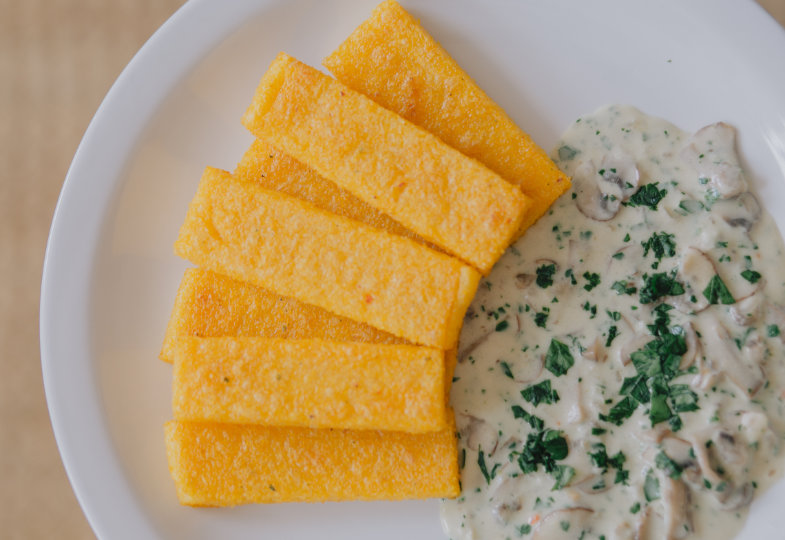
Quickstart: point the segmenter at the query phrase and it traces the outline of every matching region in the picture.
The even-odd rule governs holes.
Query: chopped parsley
[[[681,475],[683,467],[671,459],[664,451],[660,451],[655,458],[655,465],[662,470],[671,478],[678,479]]]
[[[617,292],[618,295],[631,295],[637,292],[637,288],[624,281],[616,281],[612,284],[611,289]]]
[[[536,269],[536,284],[542,288],[546,288],[553,284],[553,277],[555,273],[556,269],[555,264],[549,264],[547,265],[542,265]]]
[[[514,378],[513,374],[509,365],[506,361],[500,361],[500,366],[503,372],[508,378],[513,379],[515,379]]]
[[[682,284],[675,279],[675,269],[670,274],[663,272],[652,274],[653,275],[644,274],[643,278],[644,282],[643,286],[640,291],[640,302],[643,304],[649,304],[665,296],[675,296],[683,294],[685,290]]]
[[[549,309],[546,307],[544,307],[542,312],[536,312],[534,316],[534,321],[536,325],[541,328],[546,328],[546,325],[549,314]]]
[[[703,291],[704,297],[708,300],[710,304],[733,304],[735,301],[732,295],[722,280],[716,273],[711,279],[709,283]]]
[[[667,190],[663,189],[658,189],[658,182],[642,185],[630,198],[624,205],[634,207],[644,206],[652,210],[657,210],[657,206],[667,193]]]
[[[621,483],[626,484],[630,472],[623,468],[626,458],[621,450],[612,456],[608,455],[604,443],[595,443],[592,448],[597,450],[588,454],[593,464],[601,470],[603,475],[611,468],[616,470],[615,484]]]
[[[651,502],[660,498],[660,488],[659,481],[654,474],[652,470],[649,470],[645,479],[643,488],[645,497],[647,502]]]
[[[618,335],[618,329],[616,325],[611,325],[613,326],[610,326],[605,344],[606,347],[610,347],[613,341]]]
[[[653,255],[658,261],[665,257],[673,257],[676,253],[676,245],[674,241],[675,235],[663,232],[657,233],[656,231],[653,235],[641,244],[644,249],[644,257],[648,255],[649,251],[652,251]]]
[[[552,489],[557,490],[568,484],[575,474],[575,470],[569,466],[555,463],[557,461],[566,458],[568,454],[568,445],[563,433],[557,430],[545,429],[540,431],[529,433],[526,441],[520,451],[511,452],[511,458],[516,460],[523,473],[531,473],[537,471],[541,464],[547,473],[553,474],[556,481]]]
[[[761,277],[762,277],[760,273],[750,269],[748,269],[741,272],[741,276],[749,282],[753,284],[758,282]]]
[[[767,335],[770,337],[776,337],[780,335],[780,330],[778,326],[774,324],[772,324],[767,326]]]
[[[551,404],[555,403],[559,401],[559,396],[556,390],[551,388],[551,381],[547,379],[541,382],[531,385],[525,388],[520,392],[523,399],[537,407],[540,403]]]
[[[600,284],[601,280],[599,274],[595,273],[591,273],[587,271],[581,276],[589,282],[583,287],[586,291],[590,291]]]
[[[567,345],[555,339],[552,339],[545,357],[545,368],[556,376],[560,376],[566,374],[569,369],[574,365],[574,359]]]
[[[505,319],[496,324],[495,329],[496,332],[501,332],[505,330],[509,327],[509,322]]]
[[[514,418],[518,419],[522,419],[528,423],[533,429],[539,431],[543,430],[545,425],[543,420],[536,416],[531,414],[522,407],[518,405],[514,405],[511,407],[513,414]]]

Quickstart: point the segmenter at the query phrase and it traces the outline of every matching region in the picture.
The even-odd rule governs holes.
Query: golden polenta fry
[[[259,139],[255,140],[243,156],[233,174],[238,179],[252,181],[267,189],[275,190],[311,203],[320,208],[348,218],[356,220],[397,235],[405,236],[434,249],[439,249],[388,216],[331,181],[321,176],[312,169]]]
[[[483,92],[436,41],[395,0],[388,0],[377,7],[369,18],[352,33],[323,63],[343,84],[366,95],[381,105],[434,134],[453,147],[483,163],[508,181],[519,186],[534,201],[521,224],[521,233],[546,211],[555,200],[571,186],[569,178],[560,171],[548,156],[528,135],[518,128],[505,112]]]
[[[323,308],[348,318],[366,323],[415,343],[445,349],[455,347],[465,312],[476,290],[480,276],[476,271],[453,258],[426,248],[410,240],[322,210],[308,203],[248,182],[237,181],[224,171],[208,168],[202,178],[175,245],[177,254],[199,266]]]
[[[180,503],[193,506],[230,506],[252,503],[309,502],[355,500],[391,500],[457,496],[460,492],[456,438],[452,427],[442,431],[416,434],[373,430],[338,430],[171,421],[164,425],[169,468],[175,482]]]
[[[397,344],[409,343],[403,339],[365,324],[332,313],[321,308],[270,292],[246,282],[242,282],[199,268],[191,268],[186,271],[180,284],[166,332],[160,358],[168,363],[173,361],[176,340],[182,336],[211,337],[235,336],[299,339],[313,338],[337,341]]]
[[[345,318],[318,307],[272,293],[246,282],[240,282],[219,274],[199,268],[187,269],[178,290],[173,309],[167,328],[160,358],[169,363],[173,362],[175,345],[179,337],[244,337],[282,338],[289,339],[320,339],[345,342],[362,342],[384,344],[412,344],[406,340],[362,323]],[[449,401],[449,392],[457,359],[456,348],[445,351],[445,401]]]
[[[321,428],[376,429],[410,432],[446,430],[445,379],[444,351],[424,346],[337,342],[314,339],[297,340],[239,337],[207,338],[184,337],[177,340],[173,373],[173,411],[175,420],[204,421]]]
[[[243,123],[255,136],[284,151],[424,238],[467,262],[486,274],[516,235],[530,201],[523,193],[480,163],[465,156],[436,137],[331,78],[281,52],[261,80],[252,103],[243,117]]]

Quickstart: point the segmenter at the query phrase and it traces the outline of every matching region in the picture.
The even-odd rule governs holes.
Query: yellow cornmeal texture
[[[166,362],[173,362],[176,339],[180,336],[211,337],[234,336],[299,339],[312,338],[336,341],[402,344],[408,341],[359,322],[336,315],[321,308],[270,292],[246,282],[242,282],[199,268],[193,268],[186,271],[179,287],[160,356]]]
[[[483,163],[508,181],[519,186],[534,201],[520,228],[521,233],[546,211],[555,200],[570,187],[570,181],[528,135],[518,128],[505,112],[483,92],[436,41],[396,2],[389,0],[378,6],[369,19],[353,32],[323,63],[343,84],[366,95],[378,103],[431,132],[453,147]]]
[[[205,421],[322,428],[377,429],[417,432],[437,431],[447,428],[444,396],[445,366],[443,351],[423,346],[335,342],[315,339],[301,340],[255,338],[185,338],[178,339],[173,370],[173,411],[175,420]]]
[[[272,189],[309,202],[320,208],[334,213],[401,236],[406,236],[428,247],[435,248],[433,244],[429,243],[391,218],[326,178],[322,177],[312,169],[286,154],[272,147],[257,138],[244,155],[234,172],[235,178],[255,182],[267,189]]]
[[[476,290],[480,276],[476,271],[453,258],[426,248],[409,239],[391,234],[319,209],[308,203],[248,182],[237,181],[224,171],[208,168],[202,178],[175,245],[177,254],[199,266],[323,308],[353,320],[366,323],[415,343],[445,349],[455,347],[465,312]]]
[[[364,324],[334,314],[318,307],[300,302],[294,299],[274,294],[246,282],[242,282],[199,268],[193,268],[186,271],[180,284],[166,332],[160,359],[172,363],[177,339],[184,336],[205,337],[241,336],[272,338],[303,339],[313,338],[343,342],[363,342],[385,344],[411,344],[406,340]],[[445,351],[445,397],[448,402],[452,378],[457,359],[455,348]]]
[[[452,428],[443,431],[418,434],[370,430],[337,430],[171,421],[164,425],[169,468],[175,482],[180,503],[194,506],[230,506],[252,503],[309,502],[353,500],[387,500],[454,497],[460,493],[456,438]]]
[[[486,274],[516,235],[530,201],[524,194],[477,161],[469,158],[444,143],[436,137],[331,78],[281,52],[264,76],[243,119],[244,124],[255,136],[284,151],[391,217],[420,236],[462,259]]]

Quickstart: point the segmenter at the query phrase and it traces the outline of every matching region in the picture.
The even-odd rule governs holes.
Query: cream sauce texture
[[[465,319],[451,397],[459,426],[462,493],[458,499],[443,501],[442,515],[445,530],[451,539],[557,538],[627,540],[734,537],[756,495],[782,474],[785,439],[785,257],[781,235],[751,192],[735,151],[735,129],[720,122],[689,135],[670,123],[625,106],[610,106],[577,120],[563,135],[552,156],[575,184],[526,235],[511,247],[484,282]]]

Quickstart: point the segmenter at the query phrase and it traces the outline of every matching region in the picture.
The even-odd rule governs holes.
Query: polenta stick
[[[184,337],[177,340],[173,373],[173,413],[176,420],[203,421],[322,428],[377,429],[410,432],[439,431],[447,428],[445,398],[445,368],[444,351],[424,346],[336,342],[316,339],[296,340],[256,338],[204,338]]]
[[[418,344],[448,349],[455,346],[464,314],[476,290],[480,276],[476,271],[453,258],[426,248],[409,239],[391,234],[319,209],[301,200],[245,182],[235,180],[226,172],[208,167],[202,178],[175,245],[175,252],[199,266],[323,308],[348,318],[368,324]]]
[[[193,506],[230,506],[252,503],[309,502],[355,500],[390,500],[457,496],[460,492],[456,439],[452,428],[442,431],[418,434],[370,430],[337,430],[171,421],[164,425],[169,468],[175,482],[180,503]]]
[[[468,158],[430,134],[318,71],[281,52],[261,81],[252,103],[243,117],[244,124],[254,135],[291,155],[427,240],[462,259],[487,274],[515,236],[530,202],[523,194],[479,162]]]
[[[272,189],[309,202],[320,208],[402,236],[406,236],[433,249],[439,249],[402,225],[333,182],[321,176],[312,169],[259,139],[255,140],[243,156],[233,174],[239,179],[255,182],[267,189]]]
[[[412,344],[406,340],[362,323],[337,315],[318,307],[300,302],[294,299],[274,294],[246,282],[242,282],[199,268],[191,268],[186,271],[179,287],[159,358],[172,364],[177,339],[187,336],[202,337],[246,336],[251,337],[298,339],[320,339],[347,342],[362,342],[384,344]],[[449,401],[449,392],[457,359],[456,348],[445,351],[445,402]]]
[[[510,182],[519,186],[534,201],[520,228],[521,233],[546,211],[555,200],[570,187],[570,181],[526,133],[520,130],[503,110],[484,93],[433,38],[395,0],[389,0],[377,6],[369,19],[356,29],[323,63],[343,84],[366,95],[383,106],[436,135],[448,144],[481,162]]]
[[[337,341],[400,344],[409,343],[403,339],[365,324],[334,314],[321,308],[270,292],[246,282],[242,282],[199,268],[187,269],[178,290],[173,309],[167,328],[160,358],[167,362],[173,362],[176,340],[183,336],[211,337],[234,336],[299,339],[313,338]],[[454,351],[449,351],[449,355],[454,356]]]

